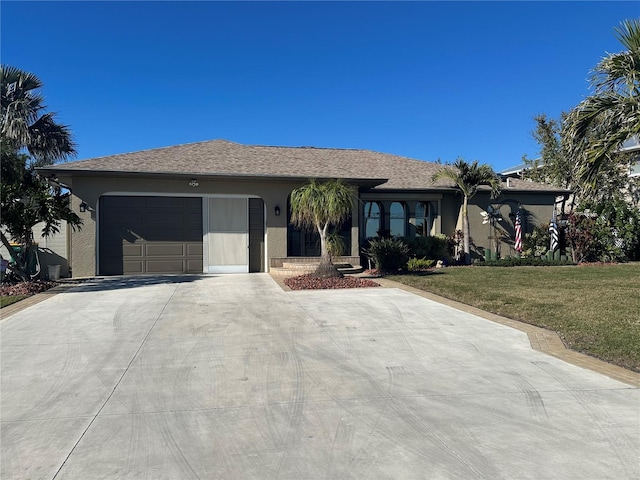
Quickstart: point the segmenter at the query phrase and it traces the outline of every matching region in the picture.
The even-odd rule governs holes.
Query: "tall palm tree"
[[[599,62],[592,72],[590,81],[595,93],[588,97],[572,110],[565,122],[562,134],[567,142],[570,154],[579,161],[579,175],[591,190],[597,188],[597,174],[607,160],[616,154],[624,141],[634,136],[640,135],[640,18],[622,21],[620,25],[614,29],[616,37],[626,49],[622,52],[608,55]]]
[[[11,66],[3,65],[0,68],[0,132],[2,143],[11,147],[16,151],[26,149],[34,160],[36,165],[52,164],[57,161],[66,159],[76,154],[75,146],[68,126],[59,124],[55,120],[55,113],[45,112],[44,97],[36,91],[42,87],[42,81],[35,75]]]
[[[37,76],[14,67],[2,65],[0,69],[0,158],[2,166],[2,181],[0,185],[0,207],[2,211],[0,241],[8,251],[17,266],[17,272],[25,281],[29,278],[25,260],[32,250],[33,238],[33,227],[40,222],[44,222],[43,235],[48,236],[59,231],[61,220],[65,220],[74,229],[81,225],[81,219],[68,207],[69,192],[63,192],[59,185],[51,186],[36,174],[35,167],[54,163],[76,154],[69,127],[56,123],[54,114],[45,111],[44,98],[37,91],[43,84]],[[22,257],[13,250],[5,233],[24,246]],[[25,150],[31,157],[24,155]]]
[[[321,262],[313,275],[320,277],[337,277],[342,276],[333,265],[328,244],[329,226],[338,227],[348,219],[353,209],[356,192],[355,187],[349,185],[338,179],[322,182],[312,179],[306,184],[292,191],[290,198],[291,212],[291,222],[294,226],[311,230],[316,229],[320,237],[321,249]]]
[[[463,223],[463,241],[465,257],[464,260],[467,265],[471,263],[470,248],[470,238],[468,212],[468,202],[477,192],[479,185],[488,185],[491,189],[490,194],[493,199],[500,194],[501,188],[501,183],[500,179],[489,165],[485,164],[479,165],[477,161],[470,163],[461,158],[455,161],[453,165],[443,167],[433,175],[432,180],[435,181],[442,179],[446,179],[453,182],[463,195],[462,213]]]

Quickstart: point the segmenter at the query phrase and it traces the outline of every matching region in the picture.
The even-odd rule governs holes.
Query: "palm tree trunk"
[[[465,265],[471,265],[470,246],[469,220],[468,217],[468,197],[464,195],[463,204],[463,234],[464,256],[464,261]]]
[[[313,274],[314,277],[325,278],[330,278],[343,277],[343,274],[339,272],[333,264],[328,251],[326,237],[328,229],[328,224],[325,224],[322,228],[318,225],[318,232],[320,236],[321,250],[321,259],[319,265]]]

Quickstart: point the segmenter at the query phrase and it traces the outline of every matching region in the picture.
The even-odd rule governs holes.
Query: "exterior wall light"
[[[279,206],[277,204],[275,207],[275,214],[276,216],[280,216],[281,210]]]
[[[192,187],[198,187],[199,185],[199,181],[198,183],[197,179],[191,179],[189,183],[189,186]]]
[[[88,204],[84,201],[80,203],[79,208],[80,212],[82,212],[82,213],[86,212],[88,208]]]

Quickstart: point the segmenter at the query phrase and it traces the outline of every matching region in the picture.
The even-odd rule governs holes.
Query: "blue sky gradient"
[[[532,139],[533,116],[542,112],[554,118],[577,104],[590,92],[587,79],[591,68],[607,53],[622,50],[612,31],[625,18],[640,17],[639,2],[79,2],[1,2],[1,62],[35,73],[43,80],[46,103],[73,132],[80,159],[220,138],[247,144],[371,149],[425,160],[453,161],[458,157],[488,163],[498,170],[520,163],[523,153],[535,158],[539,148]]]

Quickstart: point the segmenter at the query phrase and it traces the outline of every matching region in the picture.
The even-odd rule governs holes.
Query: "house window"
[[[373,238],[377,236],[379,231],[381,227],[381,216],[380,207],[377,202],[366,202],[364,208],[365,237],[366,238]]]
[[[393,202],[390,207],[389,215],[390,227],[390,235],[404,237],[405,235],[405,209],[403,204],[399,202]]]
[[[430,232],[428,203],[422,202],[418,202],[415,207],[415,217],[411,219],[411,223],[415,226],[415,232],[416,236],[428,236]]]

